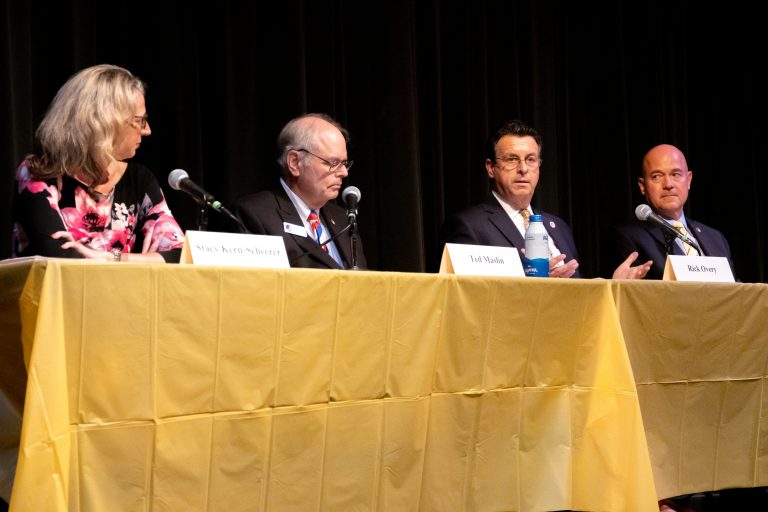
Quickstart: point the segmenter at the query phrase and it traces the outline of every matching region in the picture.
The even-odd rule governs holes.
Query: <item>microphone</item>
[[[667,233],[673,237],[675,237],[688,244],[697,250],[699,255],[703,255],[703,252],[696,242],[695,240],[684,234],[664,220],[664,219],[652,211],[651,207],[646,204],[641,204],[636,207],[635,212],[636,217],[640,220],[654,224],[662,228]]]
[[[203,206],[209,206],[218,211],[222,206],[220,202],[214,199],[214,197],[190,179],[188,173],[182,169],[175,169],[168,175],[168,183],[173,189],[185,192]]]
[[[356,186],[347,186],[342,193],[342,198],[347,208],[347,216],[350,223],[356,222],[357,210],[357,206],[361,198],[361,192]]]
[[[209,193],[190,179],[188,173],[182,169],[175,169],[168,175],[168,184],[175,190],[183,191],[189,195],[199,204],[204,207],[207,206],[229,217],[237,223],[245,233],[250,233],[237,216],[236,216],[225,207]]]

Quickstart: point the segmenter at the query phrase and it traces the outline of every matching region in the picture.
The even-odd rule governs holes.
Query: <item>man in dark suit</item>
[[[683,211],[689,192],[693,174],[688,168],[685,157],[679,149],[671,145],[663,144],[650,149],[643,159],[642,174],[638,179],[639,188],[653,210],[670,224],[683,231],[697,242],[705,256],[719,256],[726,257],[733,268],[729,246],[723,234],[717,230],[686,217]],[[647,276],[651,279],[662,279],[667,254],[684,255],[699,255],[696,249],[676,238],[666,238],[663,230],[658,226],[635,219],[615,227],[609,263],[619,261],[631,252],[638,252],[641,258],[651,260],[653,264]]]
[[[366,262],[357,234],[354,243],[349,230],[342,232],[348,225],[346,211],[334,202],[353,162],[347,158],[348,132],[333,119],[325,114],[307,114],[289,121],[283,128],[277,140],[281,177],[278,185],[274,189],[249,195],[237,200],[233,206],[233,211],[252,234],[277,235],[283,237],[291,267],[336,269],[349,268],[365,268]]]
[[[491,197],[485,202],[453,215],[446,220],[441,231],[441,240],[446,243],[456,243],[524,248],[524,235],[530,215],[535,213],[543,215],[543,223],[549,235],[550,263],[550,277],[580,277],[576,245],[570,228],[563,220],[554,215],[531,208],[531,201],[538,183],[541,161],[542,138],[537,131],[520,121],[515,120],[503,123],[489,138],[486,149],[485,169],[491,181]],[[635,267],[630,266],[636,257],[631,255],[616,269],[615,278],[636,278],[644,276],[651,262]]]

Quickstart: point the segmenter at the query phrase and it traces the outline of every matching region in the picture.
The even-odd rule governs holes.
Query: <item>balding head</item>
[[[692,175],[688,168],[685,157],[679,149],[669,144],[663,144],[654,147],[647,152],[643,160],[642,176],[638,178],[638,184],[640,191],[646,198],[656,212],[670,219],[679,219],[682,214],[689,192]]]
[[[310,113],[294,118],[283,127],[277,139],[278,161],[284,176],[287,171],[287,152],[293,149],[302,148],[313,151],[317,144],[315,139],[319,136],[339,133],[346,145],[349,141],[349,133],[336,121],[325,113]]]
[[[661,162],[674,163],[686,171],[688,171],[687,163],[684,154],[675,146],[667,144],[662,144],[654,147],[647,152],[643,160],[643,175],[645,176],[646,172],[656,166],[661,165]]]
[[[318,209],[337,197],[342,181],[348,175],[348,166],[352,166],[347,156],[347,132],[332,118],[324,114],[307,114],[292,120],[284,127],[278,138],[278,145],[281,155],[278,161],[281,167],[283,178],[290,189],[312,209]]]

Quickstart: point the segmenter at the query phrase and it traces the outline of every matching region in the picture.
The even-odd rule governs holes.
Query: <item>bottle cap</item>
[[[541,214],[534,214],[530,216],[529,221],[532,222],[541,222],[543,221],[542,216]]]

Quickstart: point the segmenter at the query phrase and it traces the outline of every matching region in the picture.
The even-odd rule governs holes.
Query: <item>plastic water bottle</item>
[[[543,224],[542,216],[538,214],[530,215],[529,222],[529,226],[525,234],[525,245],[524,268],[526,276],[533,277],[549,277],[549,236]]]

